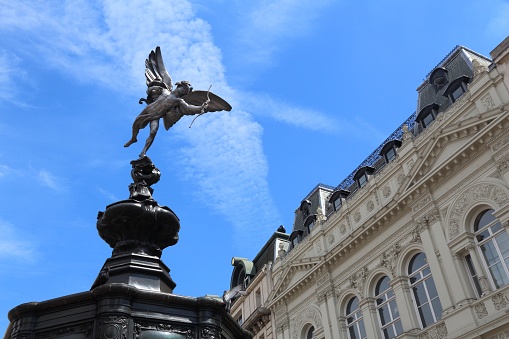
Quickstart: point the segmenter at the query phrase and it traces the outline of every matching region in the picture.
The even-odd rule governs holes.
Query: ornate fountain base
[[[130,198],[108,205],[105,211],[98,214],[97,229],[101,238],[113,248],[112,255],[105,263],[90,291],[80,293],[42,302],[35,302],[19,305],[9,312],[10,325],[4,338],[19,339],[218,339],[251,339],[251,333],[243,330],[225,309],[221,299],[208,297],[194,298],[171,294],[176,285],[170,277],[170,270],[160,259],[163,248],[177,244],[181,221],[169,207],[159,205],[152,197],[153,190],[150,186],[158,181],[160,174],[147,156],[131,162],[133,168],[131,175],[134,181],[129,187]]]

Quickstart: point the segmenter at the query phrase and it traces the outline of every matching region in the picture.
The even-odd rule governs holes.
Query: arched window
[[[314,328],[312,325],[307,332],[306,339],[312,339],[313,337],[314,332]]]
[[[509,236],[507,232],[493,215],[493,209],[486,210],[479,214],[474,225],[475,236],[480,252],[482,253],[483,261],[490,273],[490,277],[496,289],[509,284]]]
[[[363,316],[359,306],[359,300],[357,297],[353,297],[348,303],[346,308],[347,320],[346,318],[347,325],[348,339],[362,339],[367,338],[364,326]]]
[[[417,310],[422,328],[428,327],[430,325],[441,319],[442,313],[442,308],[431,272],[425,254],[421,252],[413,257],[410,262],[408,270],[414,303]]]
[[[403,332],[398,309],[395,299],[394,293],[389,283],[390,279],[386,276],[379,280],[375,288],[376,300],[376,306],[383,336],[385,339],[389,339],[397,336]]]

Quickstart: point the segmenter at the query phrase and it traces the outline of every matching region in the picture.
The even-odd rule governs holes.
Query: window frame
[[[477,254],[481,260],[480,261],[484,269],[488,273],[487,275],[492,289],[495,290],[509,285],[509,264],[506,263],[509,261],[509,249],[505,250],[507,254],[505,258],[499,244],[501,237],[509,238],[507,231],[502,225],[500,221],[493,215],[494,209],[485,209],[477,214],[473,228]],[[498,261],[492,264],[489,264],[483,251],[487,243],[491,243],[496,252]],[[500,263],[505,274],[505,284],[499,285],[495,280],[494,274],[491,268]],[[493,219],[479,229],[479,224],[482,218],[487,213],[491,213]],[[479,236],[487,231],[489,236],[479,240]],[[499,229],[495,230],[491,229],[499,225]]]
[[[379,278],[375,286],[375,305],[377,316],[379,322],[381,334],[383,338],[387,339],[394,338],[386,334],[385,330],[390,327],[392,329],[392,333],[397,337],[399,335],[403,333],[403,330],[400,316],[395,297],[394,289],[390,285],[390,278],[386,275],[380,278]],[[383,320],[381,315],[385,306],[387,306],[388,313],[391,319],[384,324]],[[382,291],[378,291],[384,279],[387,279],[388,288]],[[379,299],[383,298],[385,300],[379,303]],[[395,312],[398,315],[395,318]],[[399,329],[397,324],[399,321]],[[394,308],[392,304],[394,304]]]
[[[449,83],[443,94],[446,98],[447,96],[451,102],[452,103],[456,102],[459,98],[467,92],[468,88],[467,86],[471,79],[471,78],[465,75],[462,75]],[[462,93],[456,96],[454,94],[460,87],[462,91]]]
[[[415,311],[420,325],[422,329],[429,327],[442,319],[443,310],[436,286],[432,274],[431,269],[427,260],[427,255],[423,252],[419,252],[410,259],[408,266],[408,271],[409,287],[412,292],[411,295]],[[411,272],[411,267],[414,260],[421,254],[424,255],[423,261],[424,259],[425,264]],[[429,308],[433,321],[427,325],[424,313],[421,312],[426,304],[429,305]],[[420,302],[418,306],[418,297],[417,286],[422,284],[425,296],[425,302]],[[435,288],[436,296],[430,299],[430,290],[428,287],[430,281]],[[439,312],[435,311],[433,301],[438,299],[438,304],[440,308]],[[421,275],[419,279],[412,283],[412,278],[418,275]],[[426,269],[430,272],[425,273]],[[436,313],[440,313],[437,317]]]
[[[346,313],[345,319],[347,335],[347,339],[367,339],[367,337],[364,323],[364,319],[360,305],[360,299],[356,296],[352,296],[348,301],[345,310],[345,315]],[[359,338],[354,338],[349,334],[352,328],[354,332],[359,334]],[[351,306],[356,299],[357,301],[357,308],[351,311]],[[349,318],[355,319],[349,323]]]

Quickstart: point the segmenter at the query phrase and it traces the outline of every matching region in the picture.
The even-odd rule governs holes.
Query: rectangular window
[[[390,162],[394,157],[395,159],[396,153],[395,151],[394,148],[391,148],[387,151],[386,156],[387,163],[388,162]]]
[[[470,279],[475,291],[476,291],[478,297],[482,296],[482,291],[480,285],[477,274],[473,265],[472,260],[470,254],[468,254],[465,258],[465,263],[467,267],[467,269],[469,273]]]
[[[336,211],[340,209],[341,205],[341,198],[339,197],[333,201],[334,210]]]
[[[452,92],[451,95],[453,102],[454,102],[465,92],[462,86],[460,86]]]
[[[365,174],[361,176],[358,180],[359,189],[360,188],[362,188],[367,182],[367,178]]]
[[[261,307],[262,303],[262,301],[261,292],[259,288],[255,293],[255,306],[257,307]]]
[[[429,114],[424,117],[422,121],[425,128],[429,126],[430,123],[434,121],[434,116],[432,112],[429,113]]]

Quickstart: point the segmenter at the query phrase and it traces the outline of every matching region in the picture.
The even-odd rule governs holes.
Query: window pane
[[[492,214],[494,210],[490,209],[492,210],[487,210],[483,212],[482,213],[476,223],[475,228],[474,230],[477,231],[483,228],[489,224],[490,223],[496,220],[496,219]]]
[[[433,278],[430,278],[425,280],[427,290],[428,290],[429,297],[432,299],[435,297],[439,296],[438,295],[434,282]]]
[[[402,326],[401,321],[398,320],[398,321],[394,323],[394,325],[396,329],[396,333],[399,334],[403,332],[403,330]]]
[[[361,338],[366,338],[366,334],[363,320],[359,321],[359,326],[360,330]]]
[[[499,258],[495,248],[492,242],[493,241],[490,241],[480,246],[484,257],[488,265],[489,266],[490,266],[497,262]]]
[[[453,91],[452,96],[454,99],[455,100],[461,96],[464,92],[463,88],[460,85],[458,88]]]
[[[509,256],[509,235],[505,231],[498,234],[495,238],[495,240],[498,246],[503,258],[505,258]]]
[[[502,227],[500,223],[498,222],[489,228],[491,229],[491,230],[493,234],[497,232],[502,229]]]
[[[387,290],[390,289],[389,281],[390,281],[388,277],[386,276],[379,280],[379,281],[375,290],[376,295],[378,295]]]
[[[433,310],[435,314],[436,319],[439,320],[442,318],[442,307],[440,302],[438,298],[436,298],[432,300],[431,304],[433,308]]]
[[[360,339],[360,337],[357,332],[355,326],[354,328],[353,326],[349,328],[350,339]]]
[[[423,305],[419,308],[419,312],[421,320],[423,324],[423,327],[426,327],[434,323],[434,321],[433,316],[431,312],[430,306],[428,303]]]
[[[421,306],[420,305],[427,302],[427,296],[424,288],[424,284],[422,283],[420,283],[412,288],[414,292],[415,299],[417,306]]]
[[[490,271],[497,289],[509,283],[508,278],[506,274],[503,266],[501,262],[497,263],[497,264],[490,267]]]
[[[409,268],[409,272],[408,273],[410,274],[416,271],[427,264],[425,260],[426,258],[425,254],[421,252],[415,256],[414,256],[410,262]]]
[[[387,304],[377,310],[379,310],[379,314],[382,325],[384,325],[390,322],[391,322],[390,312],[389,311],[388,306]]]
[[[392,311],[393,320],[394,319],[399,318],[399,313],[396,302],[395,300],[391,300],[389,304]]]

